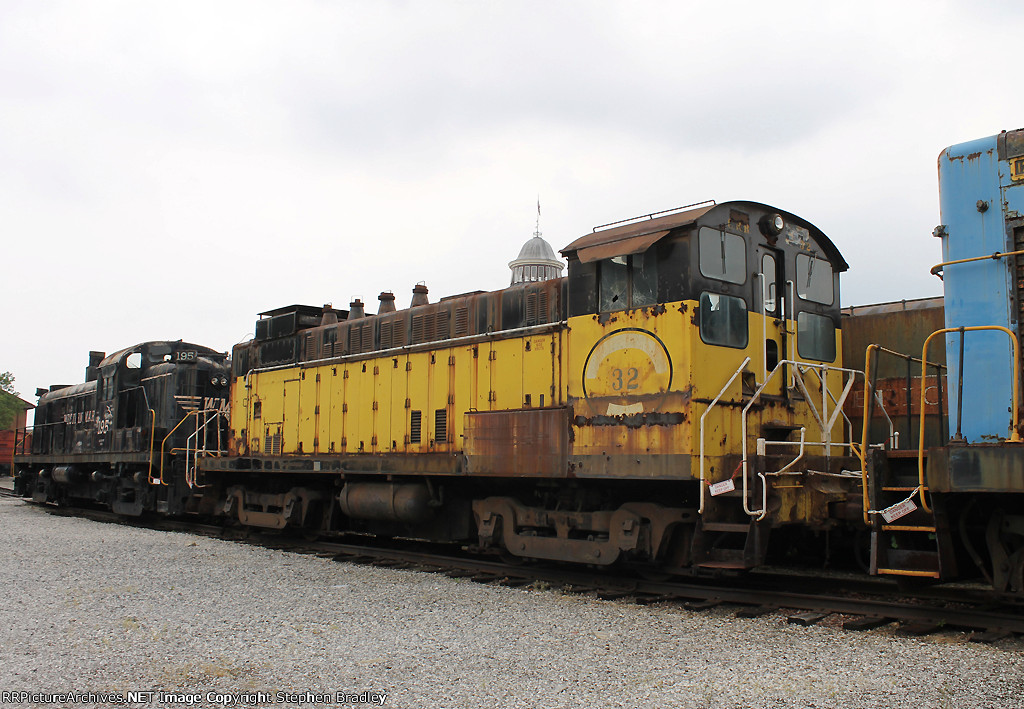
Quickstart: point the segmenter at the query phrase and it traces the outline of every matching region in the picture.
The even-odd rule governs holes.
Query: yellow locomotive
[[[839,274],[848,267],[832,242],[806,219],[759,203],[738,201],[702,204],[596,229],[565,247],[568,275],[427,302],[425,287],[417,286],[409,309],[394,309],[394,296],[382,293],[379,313],[369,316],[357,300],[348,311],[295,305],[261,314],[254,340],[235,346],[232,358],[229,452],[200,459],[204,498],[250,526],[341,530],[450,541],[515,557],[551,559],[605,566],[620,562],[675,572],[751,568],[765,562],[770,530],[786,527],[812,533],[861,520],[860,462],[852,461],[842,409],[854,376],[840,365]]]

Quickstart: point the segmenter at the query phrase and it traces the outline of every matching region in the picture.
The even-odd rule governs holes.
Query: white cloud
[[[542,231],[557,249],[599,224],[709,198],[759,200],[805,216],[827,232],[850,261],[843,301],[856,303],[938,294],[941,285],[926,272],[939,256],[930,230],[938,221],[935,157],[944,146],[1023,125],[1024,101],[1012,93],[1006,67],[1024,20],[1019,3],[932,1],[836,3],[806,2],[309,2],[286,3],[7,2],[0,10],[0,221],[7,259],[2,294],[9,306],[0,368],[13,370],[23,393],[55,381],[78,381],[89,348],[111,351],[142,339],[181,337],[225,349],[250,331],[257,312],[293,302],[346,304],[357,293],[375,309],[377,292],[390,288],[404,305],[414,282],[426,280],[433,297],[507,284],[507,263],[533,231],[537,194],[543,205]]]

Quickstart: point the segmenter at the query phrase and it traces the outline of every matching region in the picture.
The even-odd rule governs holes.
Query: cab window
[[[797,316],[797,349],[800,356],[806,359],[827,362],[833,362],[836,357],[836,341],[835,328],[832,318],[823,315],[807,312],[800,312]]]
[[[699,232],[698,241],[700,273],[705,277],[737,284],[746,282],[746,242],[742,236],[703,226]]]
[[[797,254],[796,259],[796,288],[798,296],[802,299],[826,305],[832,305],[834,298],[834,283],[833,272],[830,262],[805,254]]]
[[[603,312],[650,306],[657,302],[657,280],[656,255],[652,250],[648,252],[629,256],[619,256],[601,261],[599,271],[599,309]]]
[[[742,298],[717,293],[703,292],[700,297],[699,306],[700,336],[703,342],[713,345],[741,348],[745,348],[748,341],[748,321],[746,304]]]

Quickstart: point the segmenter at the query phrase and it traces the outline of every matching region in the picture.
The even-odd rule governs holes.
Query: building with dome
[[[533,236],[523,246],[517,258],[508,264],[512,272],[511,285],[523,283],[544,281],[561,277],[564,267],[564,262],[556,256],[550,244],[542,238],[539,226],[539,204],[538,206],[538,224]]]

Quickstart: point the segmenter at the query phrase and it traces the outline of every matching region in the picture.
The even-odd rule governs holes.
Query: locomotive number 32
[[[634,367],[630,367],[624,372],[619,368],[615,368],[612,372],[613,381],[612,382],[612,387],[614,391],[632,390],[639,388],[638,378],[639,374],[638,369]]]

